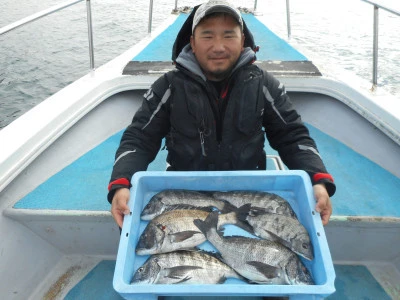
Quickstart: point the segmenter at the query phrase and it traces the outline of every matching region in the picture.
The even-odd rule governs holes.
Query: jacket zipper
[[[200,142],[202,153],[202,154],[205,158],[207,155],[205,149],[204,143],[205,143],[204,139],[205,129],[205,121],[203,116],[201,123],[199,130],[198,128],[200,138]]]
[[[202,153],[202,155],[206,157],[207,156],[205,151],[204,142],[204,130],[200,129],[199,128],[200,141]]]

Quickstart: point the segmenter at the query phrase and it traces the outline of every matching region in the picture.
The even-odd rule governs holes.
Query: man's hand
[[[127,188],[119,188],[115,193],[112,201],[111,212],[112,215],[115,221],[118,225],[121,229],[122,227],[124,214],[125,215],[131,213],[127,204],[130,197],[130,190]]]
[[[329,221],[330,217],[332,213],[332,207],[331,203],[330,198],[324,185],[322,184],[317,184],[313,186],[314,191],[314,195],[317,202],[315,209],[316,211],[320,213],[323,225],[327,225]]]

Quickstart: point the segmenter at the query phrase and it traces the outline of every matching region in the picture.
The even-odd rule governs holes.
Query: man
[[[253,64],[256,58],[255,53],[250,47],[245,47],[245,40],[250,41],[252,37],[244,23],[238,10],[225,1],[212,0],[198,7],[192,20],[190,43],[176,53],[176,70],[169,72],[155,82],[145,95],[141,109],[137,111],[130,126],[125,131],[118,149],[109,187],[108,199],[112,205],[111,212],[117,224],[122,227],[123,216],[130,212],[127,203],[129,199],[130,179],[135,172],[145,170],[150,162],[154,160],[160,148],[162,140],[165,136],[168,155],[169,170],[254,170],[266,168],[264,147],[264,136],[266,135],[272,147],[278,151],[284,163],[291,169],[303,169],[309,174],[313,184],[316,201],[316,210],[321,213],[323,225],[328,223],[332,210],[330,198],[335,192],[333,178],[327,172],[317,150],[315,143],[295,110],[282,84],[274,77]]]

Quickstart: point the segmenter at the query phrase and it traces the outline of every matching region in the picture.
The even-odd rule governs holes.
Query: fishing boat
[[[92,55],[90,72],[45,100],[0,131],[0,294],[2,299],[123,299],[112,285],[120,237],[120,233],[110,213],[110,206],[106,199],[107,186],[113,163],[114,155],[123,131],[140,105],[145,92],[158,77],[174,68],[171,58],[172,43],[191,9],[177,7],[176,0],[174,12],[163,24],[130,49],[101,67],[94,68]],[[366,87],[364,82],[353,76],[338,77],[327,72],[328,68],[310,60],[292,46],[289,41],[269,30],[264,19],[256,14],[256,0],[254,6],[243,12],[243,18],[260,48],[255,63],[272,73],[283,83],[315,140],[328,169],[335,179],[338,191],[332,198],[334,211],[330,223],[324,228],[335,270],[335,291],[327,299],[400,299],[400,111],[399,100],[376,87],[376,78]],[[74,4],[83,0],[67,2],[0,29],[1,34]],[[266,144],[268,169],[273,171],[286,169],[276,152]],[[156,159],[149,167],[148,171],[165,171],[166,150],[160,150]],[[399,16],[399,12],[373,2],[364,0],[377,12],[383,9]],[[320,299],[321,296],[286,294],[278,295],[295,299]],[[91,35],[90,1],[86,0],[88,7],[89,41],[92,50]],[[155,299],[159,296],[174,299],[174,294],[164,295],[153,295],[148,299]]]

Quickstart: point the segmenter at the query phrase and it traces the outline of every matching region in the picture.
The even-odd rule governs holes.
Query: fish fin
[[[254,231],[252,226],[246,222],[238,221],[235,225],[248,232],[251,234],[254,234]]]
[[[290,249],[292,249],[292,246],[290,242],[284,239],[278,235],[274,233],[273,232],[266,229],[262,229],[271,237],[267,240],[279,242],[280,243],[286,247]]]
[[[254,234],[253,227],[247,222],[246,218],[247,214],[246,213],[250,207],[250,204],[246,204],[239,208],[234,208],[231,212],[220,214],[219,219],[222,222],[219,222],[219,226],[222,226],[228,224],[233,224],[248,232],[252,234]],[[239,219],[239,215],[241,215],[241,219]]]
[[[201,190],[196,191],[204,195],[208,196],[213,197],[213,195],[214,191],[209,191]]]
[[[246,220],[251,210],[251,204],[247,203],[249,204],[245,204],[238,208],[236,208],[236,213],[238,220],[245,222],[247,222]]]
[[[252,234],[254,234],[254,230],[252,226],[248,223],[247,218],[247,217],[250,212],[251,208],[251,204],[247,203],[249,204],[245,204],[235,210],[237,221],[237,222],[235,225]]]
[[[184,231],[175,233],[171,234],[168,234],[169,237],[171,242],[181,242],[190,238],[197,234],[201,234],[200,233],[199,231]]]
[[[276,235],[270,233],[270,231],[264,229],[260,229],[264,232],[261,234],[259,231],[255,233],[256,235],[256,236],[260,237],[262,236],[262,239],[274,242],[279,241],[281,240],[279,239],[277,239]]]
[[[229,202],[225,200],[218,200],[224,203],[223,208],[219,211],[222,213],[228,213],[234,211],[236,211],[238,208]]]
[[[176,204],[174,205],[170,205],[166,207],[164,211],[169,211],[183,209],[183,210],[188,209],[196,209],[196,206],[188,204]]]
[[[254,217],[261,216],[259,215],[264,215],[271,212],[268,212],[270,211],[265,208],[260,207],[252,206],[249,211],[248,215]]]
[[[207,233],[213,228],[217,228],[218,222],[218,212],[211,212],[204,221],[200,219],[196,219],[193,221],[194,223],[205,236],[207,237]]]
[[[268,240],[273,241],[279,242],[281,244],[294,252],[300,256],[301,256],[306,259],[311,261],[314,257],[312,252],[311,251],[310,255],[305,255],[307,254],[298,250],[300,249],[296,249],[296,246],[289,241],[288,241],[273,233],[265,229],[264,228],[265,233],[269,235],[269,236]],[[312,248],[312,243],[311,246]]]
[[[258,261],[247,261],[246,263],[249,265],[254,266],[257,270],[258,272],[262,273],[265,277],[269,279],[279,277],[281,272],[281,269],[274,266],[269,265]]]
[[[222,255],[218,252],[214,251],[206,250],[198,248],[198,252],[203,253],[204,253],[220,260],[221,261],[223,261]]]
[[[213,211],[213,207],[199,207],[194,205],[186,204],[178,204],[174,205],[171,205],[165,208],[164,212],[176,210],[199,210],[209,212]]]
[[[173,284],[178,284],[182,283],[191,279],[193,277],[186,276],[186,277],[179,281]]]
[[[174,250],[177,251],[185,251],[194,252],[198,252],[202,251],[200,248],[196,247],[191,247],[189,248],[182,248],[178,250]]]
[[[178,283],[186,281],[190,279],[192,277],[188,277],[187,274],[191,271],[199,269],[202,269],[202,267],[194,266],[175,266],[177,267],[173,267],[166,269],[165,270],[166,274],[163,276],[165,277],[173,279],[181,279]]]
[[[223,284],[226,280],[227,278],[225,276],[221,276],[217,282],[215,283],[218,284]]]

